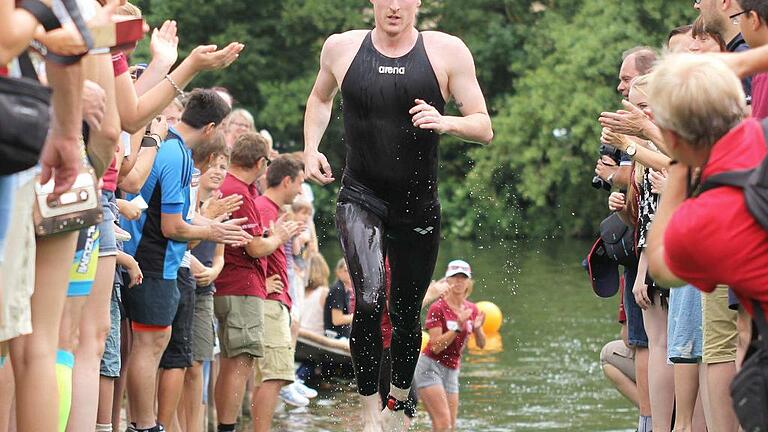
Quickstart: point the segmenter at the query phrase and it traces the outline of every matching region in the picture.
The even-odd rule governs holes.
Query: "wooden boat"
[[[336,339],[300,330],[297,342],[295,356],[295,360],[299,362],[310,361],[321,363],[351,364],[351,357],[348,339]]]

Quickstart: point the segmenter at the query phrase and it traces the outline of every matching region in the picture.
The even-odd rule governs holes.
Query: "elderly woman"
[[[482,328],[485,317],[478,309],[475,304],[467,300],[473,289],[470,265],[464,261],[454,259],[448,266],[445,277],[450,287],[443,297],[430,306],[427,316],[425,326],[429,333],[429,342],[420,355],[414,376],[414,385],[430,416],[434,431],[450,431],[455,429],[459,403],[459,376],[462,353],[466,341],[470,334],[475,334],[477,346],[481,348],[485,347],[485,335]]]
[[[255,126],[254,119],[250,112],[241,108],[239,108],[232,111],[228,117],[224,120],[225,131],[225,135],[227,146],[231,148],[237,138],[247,132],[255,131]]]
[[[741,122],[747,110],[744,93],[737,77],[721,61],[705,56],[678,55],[666,58],[656,69],[649,91],[649,100],[652,106],[656,123],[661,130],[673,159],[668,168],[668,179],[649,239],[647,254],[650,272],[657,281],[668,286],[680,286],[689,283],[703,291],[712,292],[718,284],[728,284],[740,299],[746,310],[754,315],[752,300],[758,301],[765,310],[768,303],[768,234],[747,210],[742,190],[724,186],[696,194],[697,186],[719,173],[756,167],[766,155],[766,146],[760,122],[751,118]],[[691,176],[700,167],[701,178],[691,183]]]

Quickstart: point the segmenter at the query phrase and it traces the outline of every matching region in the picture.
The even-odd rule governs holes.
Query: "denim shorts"
[[[114,192],[108,191],[102,191],[100,199],[103,213],[103,220],[99,226],[100,236],[99,257],[112,256],[116,256],[118,250],[115,236],[114,225],[116,218],[116,208],[114,204],[115,198]]]
[[[702,311],[701,292],[692,285],[671,289],[668,316],[668,330],[667,357],[673,363],[690,363],[697,362],[701,359],[703,352]]]
[[[10,175],[0,176],[0,263],[3,262],[5,242],[6,236],[11,219],[12,211],[14,205],[17,186],[15,173]]]
[[[101,361],[100,374],[105,377],[112,378],[117,378],[120,376],[121,362],[121,352],[120,354],[121,342],[120,332],[121,324],[120,299],[120,284],[116,282],[113,287],[110,305],[110,329],[106,340],[104,353]]]
[[[423,354],[421,354],[418,360],[414,375],[413,383],[417,389],[429,387],[436,385],[440,385],[444,388],[446,393],[459,393],[459,369],[452,369],[445,366],[433,359]]]
[[[632,290],[637,273],[637,266],[625,267],[625,279],[624,306],[627,319],[628,341],[631,346],[646,348],[648,347],[648,338],[644,326],[642,310],[637,304]]]

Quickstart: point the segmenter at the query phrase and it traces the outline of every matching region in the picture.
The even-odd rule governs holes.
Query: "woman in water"
[[[430,416],[434,432],[455,430],[459,401],[459,384],[458,379],[463,348],[469,335],[474,334],[477,346],[482,349],[486,341],[482,327],[485,317],[478,309],[475,304],[467,300],[473,288],[470,265],[464,261],[456,260],[449,263],[445,276],[450,287],[443,297],[430,306],[427,316],[425,327],[429,333],[429,341],[419,357],[414,378],[414,385]]]

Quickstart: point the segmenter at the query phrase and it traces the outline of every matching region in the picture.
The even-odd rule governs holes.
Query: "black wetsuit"
[[[374,48],[369,31],[351,64],[341,85],[347,161],[337,205],[336,221],[344,253],[356,293],[356,305],[350,341],[359,394],[366,395],[376,394],[382,349],[380,321],[385,299],[384,258],[388,256],[392,280],[389,309],[393,330],[391,349],[392,363],[392,383],[399,388],[410,387],[421,344],[420,313],[422,300],[433,273],[440,241],[440,206],[437,193],[438,148],[439,134],[414,127],[409,110],[416,105],[414,99],[423,99],[443,114],[445,104],[437,78],[427,56],[421,34],[410,52],[399,58],[385,57]]]

